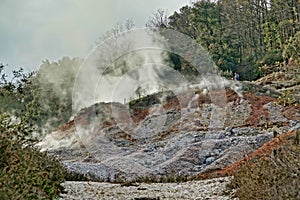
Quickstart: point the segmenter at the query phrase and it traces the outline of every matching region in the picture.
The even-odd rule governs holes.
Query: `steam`
[[[165,55],[162,51],[162,46],[154,43],[150,35],[145,32],[138,31],[138,32],[133,31],[133,32],[124,33],[116,37],[111,38],[99,45],[85,60],[78,73],[74,87],[73,102],[74,114],[84,107],[88,107],[98,102],[119,102],[123,103],[124,99],[129,100],[129,99],[138,98],[136,93],[138,88],[143,91],[143,95],[152,93],[158,90],[158,85],[161,81],[156,72],[159,71],[163,71]],[[151,85],[157,85],[152,87]]]
[[[238,95],[239,96],[241,101],[243,100],[242,87],[242,86],[239,82],[235,81],[233,82],[231,82],[230,87],[234,92],[235,90],[236,95],[237,93]]]
[[[118,102],[126,105],[131,100],[150,94],[161,91],[171,91],[175,96],[179,96],[183,92],[187,91],[188,87],[197,87],[202,89],[205,95],[209,95],[212,102],[217,106],[212,113],[211,127],[221,127],[225,124],[222,120],[225,116],[224,108],[226,103],[225,85],[227,84],[224,78],[219,77],[216,73],[216,66],[203,49],[198,43],[187,36],[171,30],[163,30],[159,33],[155,33],[142,29],[137,29],[115,35],[99,44],[85,59],[78,70],[74,81],[74,85],[72,93],[72,107],[74,116],[81,110],[101,102]],[[166,60],[170,52],[178,55],[194,66],[200,75],[199,79],[192,82],[188,80],[178,71],[174,70]],[[112,113],[120,128],[132,135],[134,130],[140,130],[141,126],[137,126],[132,123],[129,113],[119,113],[119,103],[117,107],[112,106]],[[76,132],[79,139],[91,150],[96,148],[92,145],[97,141],[101,140],[101,137],[95,138],[91,138],[94,129],[101,128],[91,124],[91,127],[82,127],[75,119]],[[49,137],[46,137],[43,144],[52,148],[57,148],[73,144],[76,138],[72,137],[65,140],[58,137]],[[151,115],[157,115],[166,113],[162,107],[157,106],[150,109]],[[189,109],[193,101],[196,101],[199,97],[199,93],[193,96],[188,104]],[[166,96],[162,95],[160,100],[164,103]],[[159,120],[163,127],[163,117],[162,116]],[[160,124],[155,128],[160,131]],[[188,49],[189,55],[185,55]],[[118,120],[122,114],[123,118]],[[213,91],[219,91],[215,94]]]
[[[195,94],[197,95],[194,95],[190,101],[188,102],[188,106],[187,109],[189,113],[191,108],[192,103],[198,100],[199,96],[199,94]]]
[[[64,147],[69,147],[73,146],[77,144],[79,147],[78,138],[76,135],[77,134],[64,135],[60,132],[56,131],[52,132],[52,133],[45,136],[42,141],[37,144],[38,147],[40,147],[42,152],[48,150],[53,150],[58,149]]]
[[[98,102],[119,102],[123,103],[127,100],[137,98],[138,88],[145,95],[156,92],[163,88],[167,88],[175,92],[180,87],[191,84],[181,73],[171,68],[170,63],[166,63],[167,57],[167,53],[170,52],[180,55],[194,66],[203,77],[212,76],[216,67],[203,49],[193,40],[189,37],[174,31],[169,30],[163,31],[158,34],[142,29],[137,29],[122,33],[116,37],[110,38],[104,41],[92,51],[90,55],[86,58],[78,72],[74,86],[73,97],[73,112],[76,113],[81,109],[92,105]],[[187,48],[191,53],[188,57],[185,55]],[[214,90],[215,87],[209,88]],[[221,88],[224,86],[217,86]]]

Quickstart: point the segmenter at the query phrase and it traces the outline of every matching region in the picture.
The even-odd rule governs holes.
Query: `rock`
[[[291,120],[289,121],[290,123],[290,127],[293,127],[297,125],[298,122],[299,124],[299,122],[295,120]]]
[[[221,150],[219,149],[214,149],[212,155],[217,156],[220,154]]]
[[[205,164],[208,165],[214,162],[216,159],[215,157],[209,157],[205,160]]]
[[[287,122],[289,121],[282,115],[281,108],[282,107],[275,104],[272,102],[271,102],[265,105],[263,105],[263,109],[264,108],[268,109],[270,114],[269,119],[270,117],[270,122],[274,123]]]
[[[189,176],[195,176],[201,173],[223,168],[241,159],[247,154],[257,149],[273,137],[273,133],[257,126],[262,114],[266,116],[264,120],[274,123],[278,123],[278,129],[283,132],[289,129],[288,120],[280,113],[280,109],[271,103],[274,98],[258,96],[249,93],[244,94],[237,90],[227,89],[228,97],[224,102],[223,108],[219,108],[208,100],[199,95],[199,101],[203,103],[197,106],[191,105],[190,112],[185,112],[187,104],[194,95],[194,91],[187,91],[174,98],[174,96],[166,97],[163,105],[157,105],[158,101],[156,96],[151,95],[145,99],[133,102],[129,111],[127,107],[118,103],[103,103],[97,104],[90,108],[82,109],[74,119],[45,138],[40,144],[45,149],[51,149],[51,153],[59,157],[68,170],[84,174],[93,179],[105,181],[127,181],[142,180],[148,177],[156,179],[172,175]],[[211,116],[220,118],[211,123]],[[212,113],[217,111],[226,113],[225,115]],[[255,109],[261,109],[257,114]],[[117,121],[112,117],[117,115]],[[224,115],[225,121],[220,117]],[[244,96],[243,101],[238,101]],[[113,105],[114,111],[110,110]],[[132,112],[132,116],[127,115]],[[181,101],[179,105],[178,98]]]

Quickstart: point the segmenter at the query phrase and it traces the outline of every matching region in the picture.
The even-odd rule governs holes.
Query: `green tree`
[[[50,62],[47,60],[43,62],[36,74],[31,80],[33,84],[30,86],[29,90],[33,91],[34,95],[31,104],[36,106],[34,107],[39,109],[35,110],[37,117],[35,122],[38,126],[47,131],[50,131],[56,128],[60,125],[68,121],[72,115],[72,96],[73,88],[77,72],[82,62],[82,59],[76,58],[71,59],[67,57],[65,57],[60,60],[56,62]]]
[[[295,61],[299,64],[300,64],[300,31],[299,31],[293,36],[291,36],[288,42],[284,47],[283,53],[283,57],[287,60],[287,59],[291,59]]]
[[[223,71],[238,71],[243,79],[253,80],[260,77],[263,73],[259,72],[261,67],[266,64],[271,65],[283,61],[282,53],[282,49],[287,47],[288,43],[291,44],[290,38],[294,37],[300,28],[300,0],[221,0],[217,1],[201,0],[194,3],[190,6],[184,6],[177,12],[170,16],[168,22],[164,23],[164,27],[170,28],[188,35],[194,39],[206,49],[219,68]],[[176,70],[188,73],[193,73],[192,66],[177,55],[169,54],[169,61]],[[161,23],[152,23],[158,26]],[[190,52],[186,49],[187,54]],[[286,52],[284,55],[289,56]]]
[[[201,46],[205,48],[211,57],[221,70],[236,71],[236,66],[238,65],[241,55],[239,51],[240,49],[240,44],[236,35],[227,25],[227,20],[224,16],[223,11],[222,4],[205,0],[194,2],[192,6],[185,6],[180,9],[180,12],[175,12],[169,18],[168,28],[184,33],[197,41]],[[175,69],[187,74],[191,73],[195,73],[195,71],[191,65],[183,60],[178,55],[170,54],[169,59]],[[187,57],[189,53],[189,49],[186,49]]]
[[[223,13],[224,13],[222,5],[218,1],[217,3],[208,1],[199,1],[194,4],[193,11],[192,23],[195,28],[196,26],[197,34],[197,40],[201,45],[205,47],[219,68],[224,71],[228,70],[231,71],[236,71],[240,58],[240,54],[239,50],[240,44],[238,40],[237,36],[228,26],[228,20],[224,17]]]
[[[35,123],[38,118],[36,115],[39,109],[34,102],[35,98],[33,88],[33,81],[34,73],[25,74],[22,69],[14,70],[10,80],[4,72],[5,65],[1,64],[0,69],[1,80],[0,81],[0,158],[0,199],[55,199],[63,189],[60,184],[64,181],[67,173],[58,161],[41,152],[33,146],[36,139],[34,135],[38,130]]]
[[[2,63],[0,66],[0,73],[1,77],[0,86],[0,114],[2,118],[1,125],[4,130],[8,130],[13,129],[16,136],[21,139],[27,138],[31,138],[31,135],[36,129],[35,123],[32,122],[35,117],[29,110],[30,104],[32,104],[33,96],[32,90],[28,90],[28,88],[31,84],[31,78],[33,77],[33,73],[25,74],[23,73],[23,69],[21,68],[18,70],[14,70],[10,80],[4,72],[4,67],[5,67]]]

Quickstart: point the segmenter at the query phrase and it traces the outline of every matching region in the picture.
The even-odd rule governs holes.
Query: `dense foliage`
[[[0,74],[2,78],[0,84],[0,114],[6,113],[16,118],[17,124],[26,123],[26,126],[20,126],[18,131],[25,133],[34,132],[48,132],[69,120],[72,115],[72,92],[76,74],[82,60],[77,58],[72,59],[65,57],[57,62],[50,63],[48,60],[44,61],[37,72],[28,74],[24,74],[22,69],[13,71],[12,79],[8,80],[8,76],[3,72],[5,66],[2,64],[0,68]]]
[[[59,163],[59,162],[43,153],[41,153],[36,149],[31,148],[30,146],[24,147],[21,142],[12,138],[15,133],[9,132],[1,132],[0,137],[0,154],[1,158],[0,163],[0,199],[54,199],[63,189],[59,184],[64,181],[66,172],[64,168]]]
[[[0,158],[1,156],[0,165],[0,199],[52,199],[58,195],[62,190],[60,184],[65,178],[65,171],[59,163],[59,162],[54,159],[49,157],[45,154],[39,152],[39,150],[32,147],[32,143],[29,139],[35,130],[34,126],[30,126],[26,121],[22,121],[26,118],[24,117],[17,119],[14,115],[6,113],[1,113],[0,118]],[[17,101],[17,97],[13,97],[11,93],[10,99]],[[2,86],[2,95],[4,90]],[[23,107],[23,104],[18,106]]]
[[[238,190],[236,194],[240,200],[261,199],[271,200],[276,199],[300,199],[300,178],[299,180],[300,172],[300,165],[299,160],[300,146],[294,144],[294,140],[290,140],[287,144],[274,151],[273,156],[267,156],[263,158],[254,158],[238,171],[237,171],[230,186]]]
[[[80,178],[82,181],[84,177],[73,174],[69,174],[56,159],[50,157],[45,153],[41,153],[34,145],[36,141],[41,135],[42,130],[50,131],[52,128],[56,128],[60,124],[66,122],[71,117],[72,111],[72,106],[71,102],[72,94],[72,87],[75,77],[75,73],[81,61],[77,59],[64,58],[56,63],[44,62],[39,71],[35,73],[25,74],[22,69],[13,71],[11,78],[3,72],[5,67],[2,63],[0,69],[1,80],[0,81],[0,186],[0,199],[54,199],[62,190],[60,183],[67,179],[75,179]]]
[[[185,6],[180,9],[180,12],[176,12],[167,19],[164,18],[165,13],[160,10],[148,21],[148,26],[155,28],[162,28],[166,27],[186,34],[194,39],[206,49],[221,71],[226,71],[239,72],[242,79],[253,80],[265,74],[260,71],[262,65],[271,65],[277,62],[281,62],[286,61],[291,58],[298,59],[299,49],[300,13],[300,1],[294,0],[227,0],[209,1],[211,0],[201,0],[193,3],[192,6]],[[192,66],[176,55],[171,54],[169,60],[173,65],[176,70],[183,71]]]

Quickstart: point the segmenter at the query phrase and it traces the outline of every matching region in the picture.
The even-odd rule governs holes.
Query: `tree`
[[[0,64],[0,153],[0,199],[55,199],[63,189],[60,184],[65,180],[66,174],[66,170],[62,167],[58,161],[40,152],[38,148],[33,147],[38,138],[35,138],[33,133],[38,131],[37,127],[35,123],[39,118],[36,114],[40,110],[35,101],[35,91],[33,90],[33,80],[35,73],[25,74],[22,68],[13,71],[11,80],[4,72],[5,65]]]
[[[181,8],[179,13],[175,12],[169,18],[168,28],[178,31],[187,35],[196,40],[201,46],[205,48],[211,57],[221,70],[228,71],[235,71],[241,56],[239,51],[240,45],[237,36],[227,25],[228,21],[225,17],[222,5],[218,2],[213,2],[205,0],[197,1],[191,6],[185,6]],[[185,74],[192,73],[196,73],[192,66],[177,55],[171,54],[169,56],[169,61],[175,69]],[[186,54],[188,54],[190,50],[186,49]]]
[[[224,13],[222,5],[218,3],[207,1],[200,1],[195,3],[193,9],[193,15],[192,22],[193,20],[193,25],[196,29],[198,33],[196,38],[203,47],[205,47],[219,68],[224,71],[225,70],[236,71],[236,67],[238,64],[240,58],[239,47],[240,45],[234,32],[228,28],[228,20],[224,17]]]
[[[299,64],[300,64],[300,31],[298,31],[294,36],[290,37],[290,38],[288,42],[284,47],[283,54],[283,56],[286,60],[291,59],[295,61]]]
[[[46,131],[50,131],[56,128],[60,125],[66,122],[71,118],[72,114],[72,95],[75,79],[80,66],[83,60],[79,58],[72,58],[65,57],[55,62],[50,62],[47,60],[43,62],[36,74],[31,80],[33,84],[28,89],[34,92],[34,98],[31,104],[35,104],[35,107],[39,109],[38,113],[36,113],[38,117],[35,122],[37,125]]]
[[[155,12],[154,12],[152,16],[151,16],[146,24],[146,27],[152,30],[157,30],[159,28],[167,28],[169,23],[168,15],[166,10],[160,9],[159,9]]]

